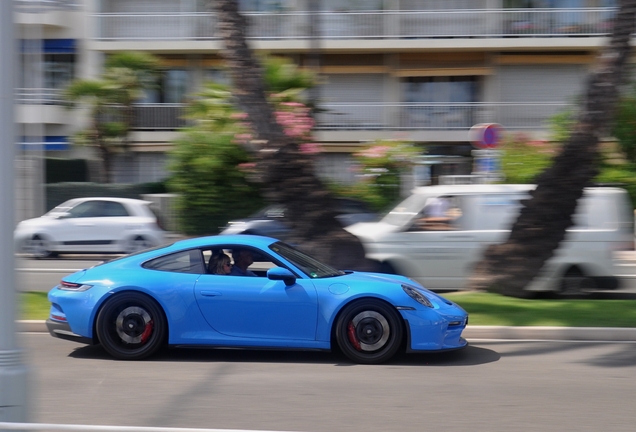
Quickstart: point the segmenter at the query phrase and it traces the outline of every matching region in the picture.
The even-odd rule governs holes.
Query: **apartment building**
[[[351,152],[377,138],[402,139],[426,144],[431,175],[470,173],[472,162],[468,131],[475,123],[492,122],[501,124],[508,131],[524,131],[533,136],[546,137],[549,117],[572,104],[581,91],[586,74],[605,39],[616,10],[616,0],[239,0],[243,13],[249,18],[249,42],[256,52],[288,56],[297,64],[320,71],[321,81],[316,98],[321,111],[317,118],[316,139],[323,147],[319,165],[322,175],[343,182],[356,181],[349,167]],[[17,94],[19,122],[21,126],[20,165],[32,183],[37,183],[38,160],[44,155],[60,157],[90,157],[85,150],[70,146],[68,137],[82,122],[81,116],[62,108],[58,91],[73,78],[98,76],[105,56],[123,50],[147,51],[161,57],[164,70],[159,88],[151,92],[138,104],[132,151],[117,161],[117,182],[157,181],[165,176],[166,151],[184,123],[184,102],[207,79],[223,79],[223,65],[214,14],[205,0],[16,0],[16,20],[20,25],[22,72]],[[24,181],[23,188],[30,189],[34,185]]]

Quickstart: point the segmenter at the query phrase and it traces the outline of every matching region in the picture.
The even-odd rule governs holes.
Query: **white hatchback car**
[[[37,258],[44,258],[63,253],[130,253],[163,244],[165,233],[160,224],[159,218],[150,206],[152,202],[135,199],[92,197],[71,199],[59,205],[41,217],[26,220],[19,223],[14,232],[15,247],[16,252],[26,253]]]

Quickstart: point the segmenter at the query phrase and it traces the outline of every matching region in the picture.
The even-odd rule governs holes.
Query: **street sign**
[[[469,139],[474,146],[480,149],[494,149],[499,145],[501,137],[502,131],[501,125],[494,123],[481,123],[473,126],[469,131]]]

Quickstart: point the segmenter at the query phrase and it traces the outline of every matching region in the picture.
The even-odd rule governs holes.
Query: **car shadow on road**
[[[337,366],[361,366],[354,363],[338,352],[314,351],[266,350],[233,349],[211,348],[168,348],[151,357],[141,361],[150,362],[200,362],[287,363],[330,364]],[[407,366],[465,366],[485,364],[500,360],[501,356],[495,351],[485,348],[470,345],[462,350],[434,353],[419,353],[399,354],[384,365]],[[77,348],[70,353],[69,358],[115,361],[100,345],[84,346]]]

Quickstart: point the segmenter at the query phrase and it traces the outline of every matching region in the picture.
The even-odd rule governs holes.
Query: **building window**
[[[478,81],[476,76],[460,76],[458,77],[409,77],[404,79],[402,83],[403,89],[403,98],[405,105],[402,126],[406,128],[441,129],[460,129],[467,128],[474,124],[475,108],[472,103],[477,101],[477,85]]]
[[[190,78],[190,71],[183,69],[170,69],[163,72],[155,88],[144,90],[144,96],[141,101],[143,103],[184,103],[189,94]]]
[[[462,76],[460,77],[410,77],[403,80],[404,101],[415,103],[449,103],[476,102],[477,86],[477,76]]]
[[[290,9],[287,0],[239,0],[239,9],[244,12],[278,12]]]

